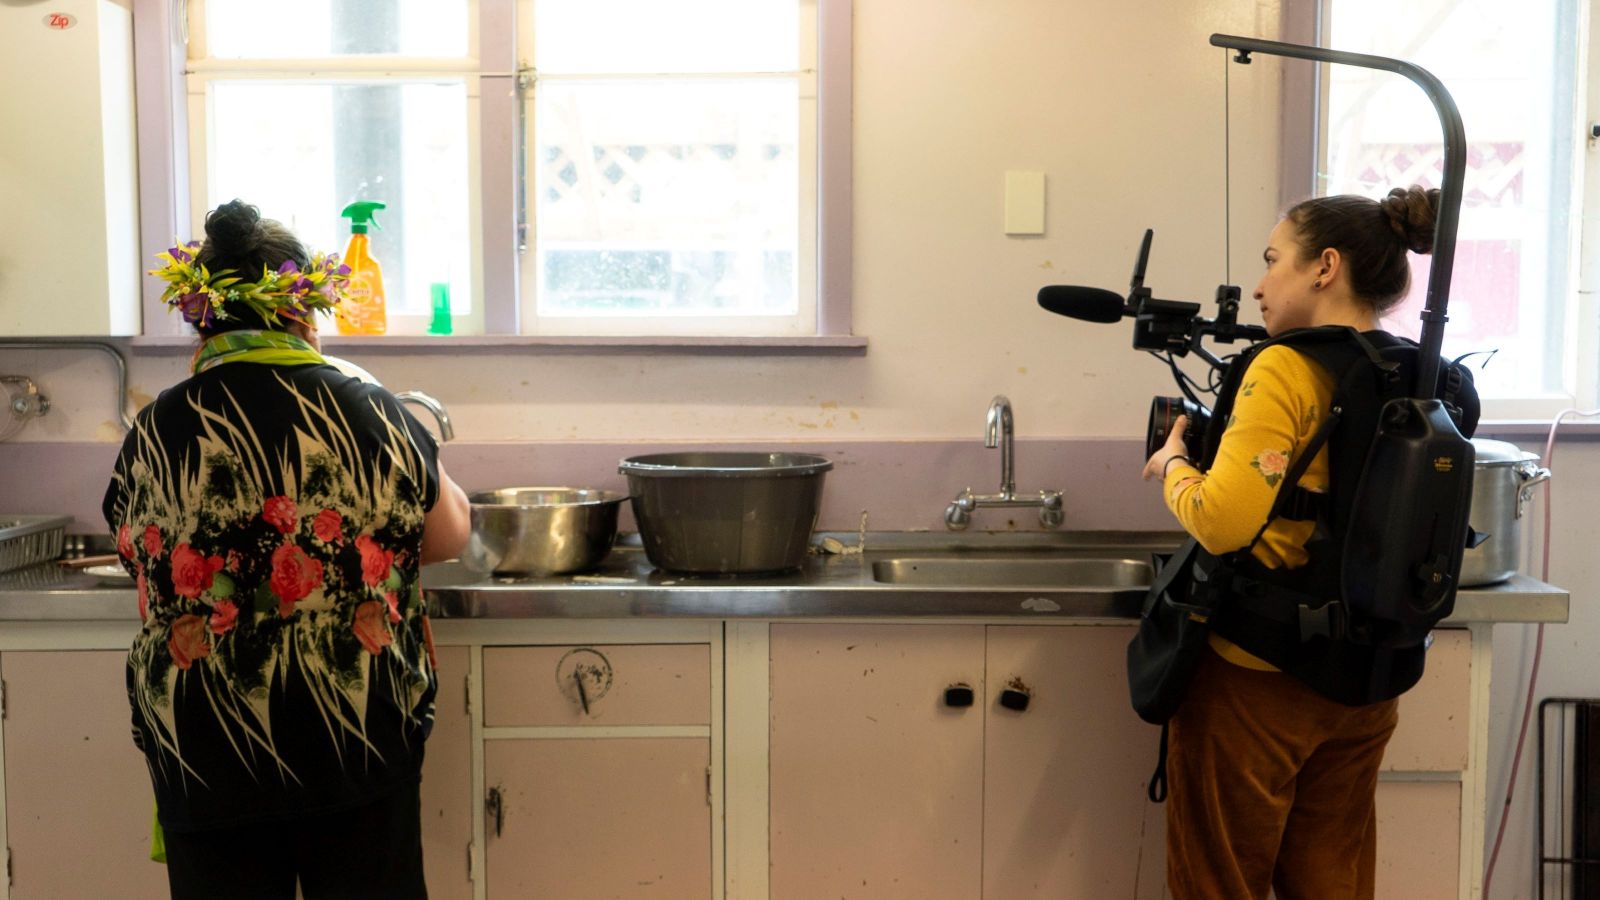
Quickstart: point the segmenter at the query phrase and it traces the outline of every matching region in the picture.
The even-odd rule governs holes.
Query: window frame
[[[1600,159],[1595,158],[1596,138],[1587,140],[1588,154],[1574,147],[1570,178],[1571,213],[1567,232],[1569,276],[1561,334],[1545,333],[1546,349],[1556,344],[1566,364],[1562,389],[1552,394],[1486,398],[1483,403],[1484,421],[1512,422],[1548,419],[1563,409],[1594,406],[1600,397],[1600,306],[1593,301],[1597,278],[1594,253],[1584,249],[1600,245]],[[1328,158],[1328,87],[1325,64],[1284,66],[1283,81],[1280,204],[1283,208],[1318,191],[1318,174]],[[1579,22],[1574,73],[1575,93],[1572,112],[1576,133],[1588,133],[1587,123],[1600,119],[1600,59],[1590,52],[1599,35],[1590,0],[1577,0]],[[1314,4],[1285,6],[1282,22],[1283,40],[1325,47],[1332,0],[1321,0]]]
[[[337,343],[423,347],[479,343],[597,349],[667,347],[679,352],[745,350],[756,352],[860,352],[866,341],[853,335],[851,307],[851,77],[853,0],[800,0],[815,7],[816,47],[814,139],[814,203],[802,202],[802,248],[812,238],[816,330],[799,336],[685,334],[548,336],[525,332],[533,299],[531,288],[523,295],[520,244],[532,248],[530,224],[520,213],[519,106],[529,73],[518,69],[518,48],[529,17],[519,14],[528,0],[468,0],[470,62],[411,59],[355,60],[336,67],[317,60],[318,75],[352,76],[401,70],[467,77],[470,105],[476,90],[476,115],[469,118],[472,195],[468,202],[474,230],[472,271],[474,310],[482,316],[481,333],[442,339],[419,334],[333,339]],[[192,95],[197,82],[222,71],[231,76],[248,74],[250,67],[222,61],[190,66],[188,35],[203,28],[203,0],[173,5],[160,0],[134,0],[139,161],[140,241],[143,248],[168,246],[175,236],[193,235],[204,212],[204,129],[190,127],[197,113]],[[169,344],[188,330],[159,303],[160,287],[143,278],[141,344]]]

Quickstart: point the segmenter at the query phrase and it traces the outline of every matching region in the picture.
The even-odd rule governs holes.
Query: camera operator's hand
[[[1142,473],[1144,480],[1164,480],[1169,463],[1177,457],[1188,461],[1183,437],[1189,421],[1187,416],[1179,416],[1170,428],[1164,445],[1147,460]]]

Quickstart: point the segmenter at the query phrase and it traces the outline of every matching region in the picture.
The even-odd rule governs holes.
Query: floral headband
[[[351,269],[340,263],[337,254],[315,254],[306,270],[301,270],[293,260],[285,260],[275,273],[264,266],[259,281],[247,282],[232,269],[212,273],[194,261],[202,242],[192,241],[155,255],[166,265],[148,272],[168,282],[161,299],[170,307],[180,311],[184,320],[201,329],[208,329],[219,319],[235,318],[226,310],[230,304],[242,304],[270,324],[277,324],[281,319],[305,323],[315,310],[331,310],[342,300]]]

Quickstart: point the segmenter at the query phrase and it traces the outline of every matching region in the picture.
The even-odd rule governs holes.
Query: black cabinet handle
[[[1013,688],[1007,688],[1000,693],[999,702],[1002,707],[1020,712],[1027,710],[1030,700],[1030,694],[1024,691]]]
[[[954,707],[969,707],[973,705],[975,698],[973,689],[965,683],[958,683],[946,687],[944,694],[944,701],[947,706]]]

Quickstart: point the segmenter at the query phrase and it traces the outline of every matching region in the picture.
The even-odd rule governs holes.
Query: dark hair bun
[[[1408,188],[1395,188],[1379,203],[1391,229],[1408,250],[1421,254],[1431,253],[1434,241],[1440,193],[1439,189],[1425,189],[1415,185]]]
[[[206,215],[205,228],[208,240],[219,256],[227,257],[247,252],[252,248],[261,217],[259,210],[254,206],[236,199],[218,207]]]

